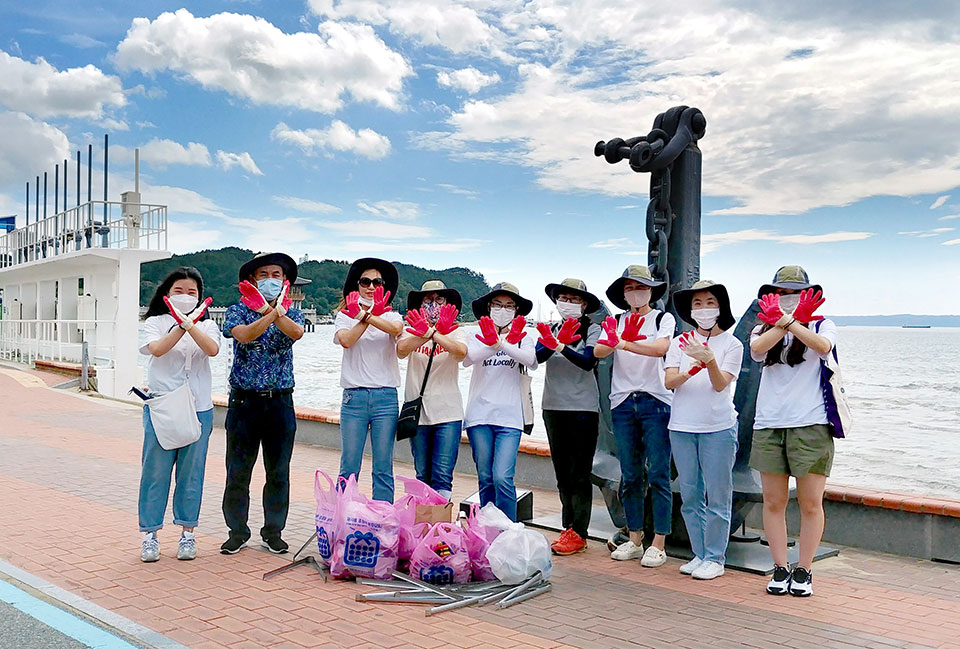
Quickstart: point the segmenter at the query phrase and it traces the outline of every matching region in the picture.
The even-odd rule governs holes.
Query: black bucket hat
[[[557,297],[560,293],[564,293],[576,295],[585,301],[584,313],[586,314],[595,312],[601,307],[601,300],[593,294],[587,291],[587,287],[582,280],[574,278],[568,278],[563,280],[560,284],[553,283],[549,284],[545,287],[545,291],[548,297],[555,303],[557,302]]]
[[[380,274],[384,282],[384,290],[390,292],[392,300],[396,295],[399,283],[398,271],[393,264],[385,260],[377,258],[363,258],[355,260],[349,269],[343,287],[343,296],[346,297],[350,292],[358,290],[359,280],[362,274],[369,269],[376,269]]]
[[[239,270],[239,281],[245,281],[250,277],[261,267],[269,265],[279,265],[283,270],[286,279],[292,286],[298,277],[298,268],[296,263],[292,257],[283,253],[275,252],[271,253],[259,253],[251,260],[243,264]]]
[[[633,280],[652,288],[650,304],[655,303],[663,297],[667,289],[666,282],[654,279],[649,269],[642,265],[630,265],[623,271],[622,276],[613,282],[606,291],[606,295],[611,302],[623,310],[630,311],[630,306],[624,298],[623,289],[627,280]]]
[[[447,288],[442,280],[429,280],[423,283],[420,291],[410,291],[408,295],[407,306],[407,310],[418,309],[422,304],[424,297],[429,293],[436,293],[440,296],[444,297],[448,304],[453,304],[459,312],[462,308],[462,298],[459,292],[454,289]]]
[[[780,268],[776,273],[771,283],[762,285],[758,292],[758,299],[764,295],[774,293],[779,289],[801,290],[812,288],[816,291],[823,291],[820,285],[810,283],[808,275],[804,269],[798,265],[788,265]]]
[[[502,282],[495,285],[487,294],[480,297],[472,302],[472,309],[476,319],[489,315],[489,305],[495,295],[504,294],[508,295],[515,301],[517,308],[517,315],[526,316],[532,311],[533,303],[529,300],[520,296],[516,286],[507,282]]]
[[[691,316],[691,305],[694,294],[701,291],[708,291],[718,299],[720,312],[717,323],[724,332],[735,324],[735,319],[732,312],[728,293],[724,285],[716,283],[710,280],[699,280],[691,288],[678,291],[673,294],[673,302],[677,315],[683,320],[694,327],[698,326]]]

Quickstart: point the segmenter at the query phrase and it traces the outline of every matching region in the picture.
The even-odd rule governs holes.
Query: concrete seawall
[[[824,542],[918,558],[960,563],[960,500],[914,495],[828,484],[824,505],[826,521]],[[518,456],[515,478],[516,484],[552,489],[556,487],[555,476],[548,445],[523,438]],[[340,448],[339,414],[335,411],[297,407],[297,442],[335,449]],[[467,439],[464,434],[455,471],[476,475],[476,471]],[[215,425],[222,427],[226,411],[226,397],[215,394]],[[794,535],[799,528],[799,511],[795,501],[788,506],[788,529]],[[408,443],[398,443],[395,451],[397,459],[413,463]],[[762,527],[760,506],[756,506],[747,519],[748,526],[758,529]]]

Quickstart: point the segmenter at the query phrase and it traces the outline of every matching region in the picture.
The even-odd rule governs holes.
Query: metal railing
[[[2,319],[0,323],[0,359],[28,363],[38,360],[44,360],[80,363],[82,358],[82,346],[89,333],[116,325],[112,320],[49,320],[27,319]],[[114,346],[89,344],[90,362],[95,366],[107,368],[114,366]]]
[[[150,250],[165,250],[167,246],[167,206],[98,201],[90,201],[23,227],[0,235],[0,269],[52,258],[86,249],[112,249],[135,248]]]

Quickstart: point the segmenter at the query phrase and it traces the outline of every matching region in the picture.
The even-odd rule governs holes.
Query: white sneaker
[[[691,576],[695,579],[702,580],[708,580],[716,578],[724,574],[725,570],[723,565],[719,563],[711,561],[704,561],[697,569],[693,571]]]
[[[699,567],[703,564],[703,560],[698,557],[694,556],[694,558],[680,567],[680,572],[685,575],[690,575]]]
[[[628,541],[620,545],[610,555],[612,559],[620,561],[635,559],[645,555],[642,547],[635,544],[630,539]]]
[[[643,554],[641,561],[641,566],[652,568],[661,566],[667,562],[667,556],[665,552],[651,545],[647,549]]]
[[[160,553],[159,541],[155,532],[142,532],[142,546],[140,558],[142,562],[155,562],[159,559]]]
[[[184,531],[179,541],[177,557],[178,560],[192,560],[196,558],[197,554],[195,536],[193,532],[188,532]]]

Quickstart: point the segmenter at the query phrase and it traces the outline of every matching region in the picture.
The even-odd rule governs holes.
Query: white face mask
[[[511,309],[499,307],[492,307],[490,310],[490,316],[494,323],[498,327],[506,327],[514,320],[516,313],[516,309]]]
[[[169,296],[169,300],[181,313],[186,314],[193,310],[198,305],[198,298],[187,294],[177,294],[175,295]]]
[[[558,313],[562,319],[575,318],[580,318],[583,313],[583,306],[577,303],[563,302],[557,302],[556,306]]]
[[[798,305],[800,297],[799,294],[790,294],[788,295],[781,295],[779,302],[781,310],[784,314],[792,314]]]
[[[636,290],[624,293],[624,298],[625,300],[631,308],[639,308],[649,304],[652,292],[651,288],[642,288]]]
[[[720,308],[703,308],[701,309],[695,309],[691,310],[691,317],[697,324],[701,328],[705,330],[710,330],[715,326],[720,314]]]
[[[374,304],[374,300],[370,298],[365,298],[361,296],[358,301],[361,306],[365,306],[368,307],[372,306]]]

